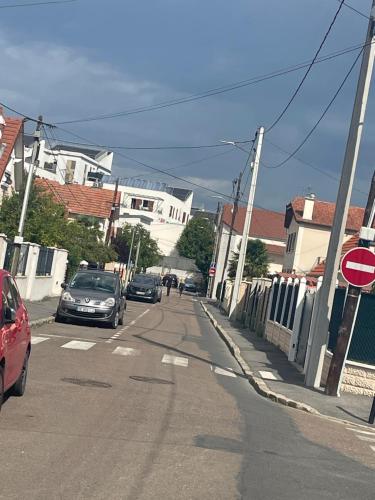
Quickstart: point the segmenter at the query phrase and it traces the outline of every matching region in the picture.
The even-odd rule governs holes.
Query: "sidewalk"
[[[27,308],[29,315],[31,326],[37,326],[40,324],[52,321],[57,308],[59,297],[55,297],[33,302],[29,301],[24,301]]]
[[[284,353],[275,346],[247,329],[240,328],[233,325],[229,320],[213,303],[205,302],[205,306],[213,318],[221,327],[239,349],[241,358],[245,361],[255,378],[259,380],[261,386],[268,386],[269,390],[281,396],[280,401],[285,405],[290,400],[303,403],[307,412],[311,406],[311,411],[316,410],[321,414],[349,421],[366,426],[367,424],[373,398],[345,393],[340,397],[327,397],[322,390],[308,388],[304,386],[304,377],[294,364],[290,363]],[[275,399],[272,395],[268,395],[271,399]],[[287,405],[296,407],[295,404]],[[259,372],[267,372],[262,374]]]

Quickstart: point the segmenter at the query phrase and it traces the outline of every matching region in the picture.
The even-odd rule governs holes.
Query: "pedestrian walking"
[[[166,283],[167,289],[167,296],[171,295],[170,294],[171,287],[172,285],[172,281],[171,277],[168,276]]]
[[[179,294],[181,298],[184,288],[184,283],[181,281],[180,280],[179,287]]]

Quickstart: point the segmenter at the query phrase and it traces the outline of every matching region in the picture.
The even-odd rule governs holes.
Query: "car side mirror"
[[[15,323],[16,319],[16,312],[13,308],[7,307],[6,306],[4,316],[5,324],[10,324]]]
[[[65,283],[61,283],[61,288],[65,290],[67,288],[67,284]]]

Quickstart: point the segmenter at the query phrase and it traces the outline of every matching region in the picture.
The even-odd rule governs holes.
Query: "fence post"
[[[266,322],[271,319],[270,318],[272,309],[273,298],[274,294],[275,286],[278,280],[278,278],[276,277],[274,277],[272,282],[271,289],[269,296],[269,300],[268,305],[266,316]]]
[[[311,348],[313,341],[312,334],[311,336],[312,330],[311,326],[314,325],[317,319],[316,317],[317,315],[317,303],[320,291],[320,289],[322,285],[323,278],[324,277],[320,276],[317,283],[316,292],[310,325],[310,329],[308,339],[306,354],[304,366],[304,373],[306,373],[307,369],[310,359]]]
[[[288,358],[289,361],[295,361],[297,351],[299,335],[301,326],[303,310],[305,294],[306,294],[306,279],[301,277],[301,280],[295,279],[295,287],[299,285],[296,304],[296,308],[292,333],[290,341],[289,353]]]
[[[280,298],[282,288],[282,284],[285,282],[285,278],[281,277],[279,281],[279,286],[277,298],[275,306],[275,310],[274,323],[276,323],[277,313],[279,308]]]

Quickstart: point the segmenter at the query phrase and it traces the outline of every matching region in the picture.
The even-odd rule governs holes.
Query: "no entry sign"
[[[216,272],[216,268],[212,266],[211,266],[209,270],[209,276],[213,277],[214,275],[215,277]]]
[[[375,254],[367,248],[357,247],[347,252],[343,258],[341,264],[341,273],[346,281],[353,286],[362,287],[369,285],[375,280]]]

